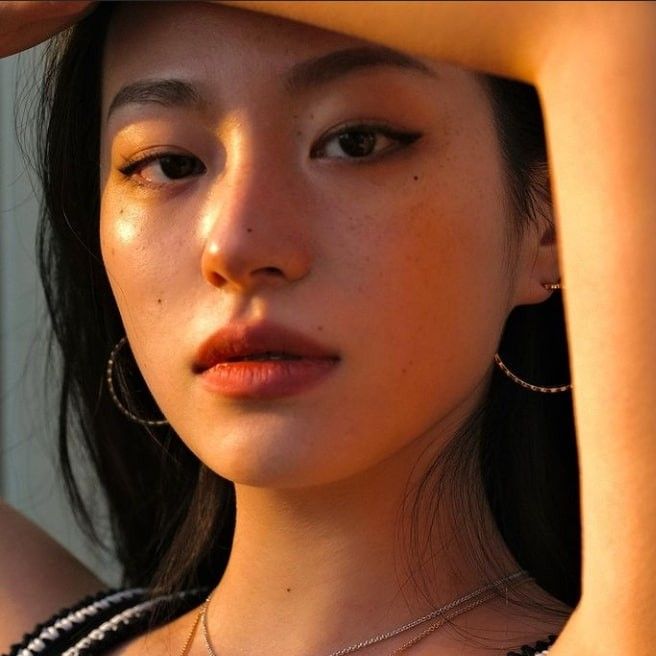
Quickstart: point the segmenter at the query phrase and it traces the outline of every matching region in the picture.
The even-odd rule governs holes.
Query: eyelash
[[[370,161],[375,159],[390,150],[394,151],[400,148],[411,145],[421,137],[421,133],[415,132],[406,132],[393,129],[388,126],[382,124],[368,123],[355,123],[353,124],[341,125],[319,139],[318,143],[311,148],[310,157],[314,159],[322,156],[325,151],[326,146],[332,140],[350,134],[365,134],[371,136],[381,135],[395,142],[395,145],[385,147],[382,151],[373,155],[369,155],[358,157],[337,157],[334,159],[346,159],[366,161]]]
[[[136,175],[150,164],[154,162],[162,162],[168,158],[186,159],[192,162],[193,166],[197,169],[199,163],[202,170],[193,172],[194,176],[200,175],[206,171],[205,165],[196,157],[192,155],[169,151],[156,151],[138,157],[127,162],[126,164],[119,168],[119,172],[128,179],[140,186],[148,186],[158,188],[167,184],[166,182],[159,183],[143,180],[138,180]],[[186,179],[190,176],[185,176],[177,179]],[[169,180],[176,180],[176,178],[169,178]]]
[[[422,135],[417,132],[405,132],[393,129],[385,125],[366,123],[358,123],[347,125],[342,125],[320,138],[310,151],[310,159],[318,159],[324,157],[331,140],[338,140],[348,135],[364,135],[371,139],[381,135],[395,143],[387,146],[377,153],[358,156],[333,157],[329,159],[341,159],[366,162],[374,161],[389,151],[394,151],[408,146],[417,141]],[[150,164],[154,162],[162,162],[167,158],[187,159],[192,163],[193,173],[177,178],[167,178],[171,181],[184,180],[201,175],[206,171],[205,165],[196,156],[168,151],[152,152],[129,161],[119,168],[119,172],[127,179],[140,186],[146,186],[158,188],[171,183],[165,182],[158,183],[138,178],[138,174]],[[357,138],[355,143],[350,145],[359,145]]]

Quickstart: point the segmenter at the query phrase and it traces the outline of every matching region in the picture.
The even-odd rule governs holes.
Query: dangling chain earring
[[[123,336],[117,343],[112,350],[107,363],[106,372],[106,378],[109,391],[112,399],[117,407],[126,417],[135,422],[147,426],[161,426],[168,425],[168,420],[149,420],[140,418],[128,410],[121,402],[116,393],[113,382],[113,370],[116,358],[119,352],[127,342],[127,337]]]
[[[540,386],[529,383],[521,379],[506,366],[501,359],[497,352],[494,356],[494,361],[504,374],[509,377],[512,381],[521,386],[532,391],[542,393],[557,393],[571,391],[573,386],[570,384],[555,386]],[[543,283],[544,288],[550,291],[558,291],[562,289],[560,282],[554,283]]]

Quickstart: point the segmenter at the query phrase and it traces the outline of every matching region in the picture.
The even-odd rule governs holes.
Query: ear
[[[514,281],[513,306],[535,304],[545,301],[553,292],[544,288],[544,283],[554,283],[560,280],[557,243],[552,206],[549,192],[548,173],[540,173],[539,189],[544,190],[539,199],[535,204],[536,215],[525,228],[521,238],[517,255]]]

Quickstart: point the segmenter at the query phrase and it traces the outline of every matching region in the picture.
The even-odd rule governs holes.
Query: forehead
[[[104,62],[106,76],[117,72],[122,77],[147,77],[165,70],[172,73],[192,68],[202,74],[211,74],[227,68],[242,68],[244,72],[254,73],[259,68],[271,74],[281,73],[294,62],[321,52],[353,46],[364,42],[334,33],[298,23],[249,11],[231,8],[214,3],[159,2],[118,3],[107,37]]]
[[[162,78],[198,79],[224,86],[226,82],[235,85],[261,84],[263,80],[276,83],[285,78],[289,86],[289,73],[302,62],[309,62],[327,54],[352,53],[349,57],[335,57],[322,65],[320,74],[301,70],[290,82],[321,78],[325,81],[349,68],[376,68],[376,62],[390,64],[395,68],[423,72],[426,76],[461,84],[473,75],[457,67],[400,53],[354,38],[284,19],[212,3],[164,2],[132,2],[118,5],[112,20],[105,46],[103,75],[104,101],[112,98],[118,89],[134,81]]]
[[[301,23],[247,10],[227,6],[213,2],[134,2],[116,3],[113,13],[111,35],[116,38],[139,39],[147,38],[151,45],[159,41],[162,47],[175,47],[177,43],[192,39],[196,51],[212,52],[216,47],[240,45],[245,42],[255,45],[290,47],[312,47],[312,42],[319,40],[325,43],[344,43],[363,42],[356,39]]]

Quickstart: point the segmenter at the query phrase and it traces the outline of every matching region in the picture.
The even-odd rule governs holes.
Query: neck
[[[413,496],[427,468],[416,466],[422,446],[418,445],[405,457],[396,456],[359,476],[321,488],[275,490],[236,485],[237,521],[230,561],[207,614],[217,654],[327,654],[368,637],[395,628],[486,583],[481,572],[466,559],[460,522],[449,511],[449,490],[443,490],[438,512],[431,503],[413,506]],[[507,553],[488,516],[481,518],[488,533],[486,547],[506,559],[505,573],[519,569]]]

